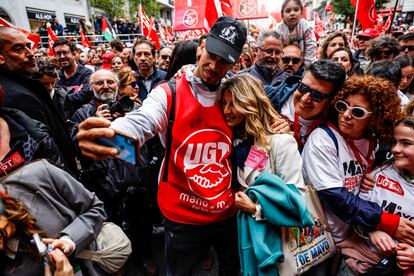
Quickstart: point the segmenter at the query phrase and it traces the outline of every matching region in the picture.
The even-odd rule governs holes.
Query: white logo
[[[235,58],[230,55],[228,55],[229,60],[230,60],[234,63],[235,62]]]
[[[183,17],[183,24],[187,27],[191,27],[195,26],[198,22],[198,16],[197,12],[193,9],[187,9],[184,14]]]
[[[219,36],[224,39],[228,41],[233,44],[235,44],[235,40],[237,36],[238,36],[236,32],[236,28],[234,26],[230,26],[225,28],[224,28]]]

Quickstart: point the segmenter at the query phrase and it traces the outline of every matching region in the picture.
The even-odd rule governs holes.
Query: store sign
[[[49,21],[53,19],[54,16],[55,18],[55,12],[51,11],[47,11],[32,9],[27,8],[27,11],[28,19],[37,20],[45,20]]]
[[[78,25],[82,17],[73,15],[64,14],[66,24],[71,24]]]

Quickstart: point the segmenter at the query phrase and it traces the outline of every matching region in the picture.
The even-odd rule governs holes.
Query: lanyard
[[[304,144],[304,141],[303,143],[300,136],[300,132],[301,126],[299,122],[299,116],[295,113],[294,117],[293,128],[294,133],[294,137],[296,140],[299,147],[300,148],[302,148]],[[320,124],[322,120],[318,119],[313,121],[306,135],[304,136],[307,136]]]
[[[334,129],[342,136],[353,153],[354,156],[359,164],[363,167],[363,162],[362,164],[363,159],[367,162],[367,167],[365,171],[364,169],[364,173],[370,173],[372,170],[372,166],[375,160],[375,158],[371,158],[370,156],[371,156],[376,144],[374,137],[371,136],[369,139],[369,146],[367,154],[367,156],[363,156],[362,154],[355,145],[354,140],[350,137],[341,132],[340,129],[335,126],[331,124],[328,124],[328,126]]]

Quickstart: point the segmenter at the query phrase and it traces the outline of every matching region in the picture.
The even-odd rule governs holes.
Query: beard
[[[116,90],[109,88],[103,88],[98,92],[93,88],[92,88],[94,95],[94,96],[97,100],[101,102],[106,103],[116,100],[117,92],[117,88]]]

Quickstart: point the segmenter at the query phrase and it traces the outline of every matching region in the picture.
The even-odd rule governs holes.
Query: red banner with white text
[[[204,29],[204,21],[206,10],[206,0],[176,0],[175,3],[174,31],[181,31],[197,29]]]

